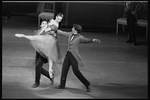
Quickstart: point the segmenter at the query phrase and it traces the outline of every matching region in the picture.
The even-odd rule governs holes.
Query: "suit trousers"
[[[49,72],[43,68],[42,69],[43,64],[48,62],[48,60],[40,55],[37,51],[36,53],[35,62],[35,83],[40,84],[40,82],[41,74],[42,74],[48,78],[50,79]]]
[[[127,13],[127,24],[129,35],[129,40],[133,40],[131,41],[136,42],[136,32],[135,34],[136,22],[137,20],[135,15],[131,14],[131,13],[130,9]]]
[[[61,75],[60,83],[60,87],[65,87],[67,75],[71,64],[73,71],[73,72],[78,79],[86,86],[89,86],[90,84],[90,83],[82,74],[79,70],[78,67],[78,62],[77,61],[70,51],[68,51],[65,57],[63,64]]]

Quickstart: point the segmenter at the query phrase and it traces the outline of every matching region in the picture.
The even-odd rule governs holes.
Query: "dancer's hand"
[[[22,34],[15,34],[16,37],[24,37],[26,35]]]
[[[93,39],[93,42],[100,44],[101,43],[99,39]]]

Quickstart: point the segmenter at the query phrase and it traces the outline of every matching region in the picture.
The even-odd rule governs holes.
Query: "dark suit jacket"
[[[130,2],[129,5],[129,9],[125,11],[125,16],[126,16],[128,11],[130,10],[131,12],[134,11],[136,12],[135,16],[137,17],[137,13],[143,10],[144,8],[144,4],[141,2]],[[126,3],[127,3],[126,1],[125,6],[125,10],[127,7]]]
[[[70,39],[73,33],[71,32],[66,32],[58,30],[57,33],[57,34],[62,35],[66,37],[68,37],[68,47],[67,51],[70,51],[76,59],[78,61],[78,65],[82,67],[84,67],[85,66],[80,55],[78,51],[79,45],[81,43],[89,43],[93,42],[92,39],[88,38],[86,38],[83,36],[79,34],[77,36],[76,35],[74,39],[70,41]]]

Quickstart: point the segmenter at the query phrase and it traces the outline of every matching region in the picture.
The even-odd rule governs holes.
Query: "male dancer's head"
[[[77,24],[73,24],[73,26],[72,30],[73,34],[80,34],[82,31],[82,26]]]
[[[45,28],[43,27],[47,26],[47,21],[42,21],[41,25],[40,26],[41,28]]]

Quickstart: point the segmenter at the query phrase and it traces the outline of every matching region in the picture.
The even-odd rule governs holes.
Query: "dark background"
[[[116,27],[116,20],[121,17],[123,17],[124,9],[124,2],[56,2],[55,7],[55,16],[58,12],[62,12],[64,14],[64,18],[62,21],[62,26],[69,27],[73,27],[71,26],[75,23],[77,23],[87,28],[98,29],[115,29]],[[2,2],[2,16],[9,16],[11,19],[11,16],[20,16],[31,15],[36,17],[37,18],[38,18],[37,9],[38,3],[41,3],[39,2]],[[146,6],[145,5],[145,9],[142,12],[138,13],[138,18],[141,18],[148,19],[148,2],[144,2]]]

